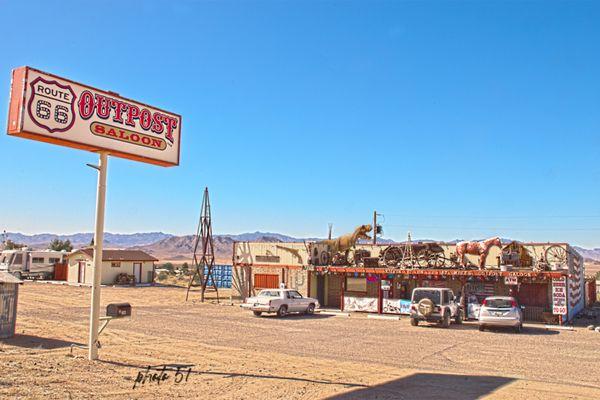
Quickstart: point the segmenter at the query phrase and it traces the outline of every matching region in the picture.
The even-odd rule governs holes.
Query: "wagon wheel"
[[[394,247],[390,246],[391,247],[386,248],[383,253],[381,257],[384,264],[389,267],[393,267],[397,266],[402,259],[402,252],[398,247]]]
[[[428,268],[432,266],[432,262],[431,257],[432,255],[428,250],[424,249],[423,250],[416,252],[418,253],[414,256],[416,257],[417,265],[422,268]]]
[[[545,256],[546,262],[550,265],[563,264],[567,264],[567,251],[562,247],[558,245],[551,245],[546,251]]]
[[[444,268],[445,266],[446,260],[444,257],[443,253],[438,253],[436,252],[431,254],[430,261],[431,259],[430,264],[435,268],[439,269],[440,268]]]

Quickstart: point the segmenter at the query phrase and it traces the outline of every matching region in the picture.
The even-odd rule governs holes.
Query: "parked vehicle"
[[[493,296],[491,297],[487,297],[482,303],[479,315],[479,330],[482,331],[486,328],[494,326],[499,327],[511,327],[518,333],[522,332],[523,322],[523,316],[521,308],[514,297],[502,296]]]
[[[460,306],[458,301],[451,289],[445,288],[439,288],[425,287],[423,288],[415,288],[412,293],[410,315],[412,326],[417,326],[419,321],[432,322],[438,323],[445,328],[449,327],[452,319],[456,324],[461,324],[463,320],[463,311]]]
[[[32,250],[24,248],[16,250],[5,250],[0,253],[0,270],[9,272],[20,279],[51,279],[54,274],[54,269],[56,264],[65,262],[67,253],[62,251],[44,250]]]
[[[475,295],[470,294],[465,300],[466,305],[467,309],[464,315],[464,320],[478,320],[480,308],[481,306],[479,298]],[[461,300],[461,304],[463,304],[462,302]]]
[[[319,303],[316,299],[308,297],[303,297],[297,290],[289,289],[264,289],[259,292],[257,296],[248,298],[242,307],[252,310],[255,316],[260,316],[264,313],[276,313],[280,318],[290,313],[300,313],[313,314],[315,309],[319,307]]]

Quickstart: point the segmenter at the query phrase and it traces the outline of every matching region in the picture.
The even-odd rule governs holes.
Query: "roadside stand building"
[[[18,293],[19,285],[24,283],[13,275],[5,271],[0,271],[0,339],[5,339],[14,336],[15,332],[17,313]]]
[[[331,243],[320,242],[308,243],[264,243],[242,242],[234,243],[232,281],[233,294],[244,298],[263,288],[275,288],[282,284],[289,288],[296,289],[304,295],[317,298],[323,307],[351,311],[391,314],[409,314],[412,290],[417,287],[448,287],[463,300],[469,317],[477,318],[479,306],[485,297],[493,295],[510,295],[516,297],[520,305],[524,306],[524,318],[529,321],[566,324],[585,307],[584,287],[585,283],[583,257],[568,243],[503,243],[497,238],[471,244],[431,242],[409,242],[389,244],[355,244],[349,252],[332,254]],[[485,258],[480,254],[464,253],[469,246],[485,250]]]
[[[140,250],[104,250],[102,264],[102,277],[101,284],[107,285],[120,284],[149,284],[154,282],[155,270],[155,263],[159,260]],[[73,283],[92,284],[93,276],[93,248],[85,248],[72,252],[68,259],[68,268],[67,281]]]

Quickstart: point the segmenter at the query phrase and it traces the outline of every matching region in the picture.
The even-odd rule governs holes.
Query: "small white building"
[[[155,263],[159,260],[140,250],[103,250],[102,273],[101,284],[108,285],[116,284],[116,279],[119,274],[123,273],[135,276],[135,283],[152,283],[154,280],[155,268]],[[77,250],[70,254],[68,260],[68,270],[67,281],[74,283],[82,283],[91,285],[93,278],[93,248],[86,248]]]

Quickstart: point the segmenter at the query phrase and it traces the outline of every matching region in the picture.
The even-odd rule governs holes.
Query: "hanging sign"
[[[563,278],[555,279],[552,280],[552,301],[553,307],[552,311],[554,315],[563,315],[567,314],[567,295],[566,290],[567,286],[566,284],[566,280],[563,276]]]
[[[103,91],[28,67],[21,67],[13,70],[9,107],[8,134],[35,140],[96,152],[105,151],[114,156],[164,166],[175,166],[179,164],[181,129],[181,116],[164,110],[122,97],[113,92]]]
[[[518,278],[515,276],[506,276],[504,279],[506,285],[518,285]]]

